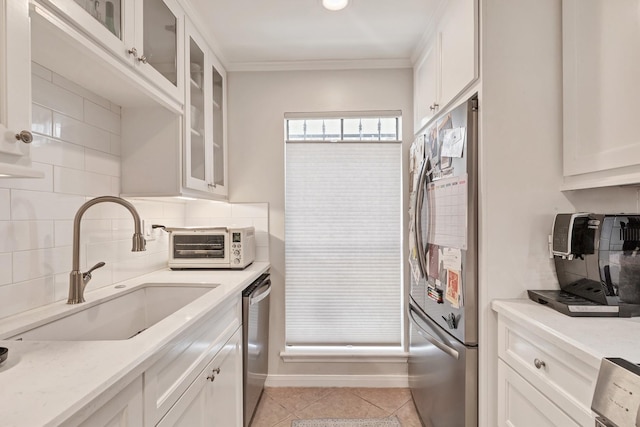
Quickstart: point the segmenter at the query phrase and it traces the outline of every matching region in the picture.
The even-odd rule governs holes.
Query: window
[[[286,266],[286,344],[292,346],[401,346],[402,256],[401,252],[402,220],[400,119],[399,115],[377,115],[358,117],[287,117],[285,123],[287,139],[286,148],[285,262]]]

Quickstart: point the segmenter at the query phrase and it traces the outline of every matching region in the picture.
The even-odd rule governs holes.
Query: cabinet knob
[[[16,134],[15,135],[16,140],[21,141],[28,144],[32,142],[33,140],[33,136],[31,132],[26,130],[22,130],[20,133]]]
[[[139,61],[144,64],[147,64],[148,61],[146,56],[143,55],[139,57],[138,60]]]
[[[435,111],[439,106],[439,104],[435,103],[433,104],[429,107],[431,111]]]
[[[133,47],[126,52],[130,54],[131,56],[132,54],[134,58],[137,58],[138,56],[137,48]]]
[[[543,361],[537,358],[535,359],[534,360],[534,364],[537,369],[541,369],[545,367],[546,367],[546,363]]]
[[[214,189],[218,186],[216,184],[208,183],[209,190],[210,189]]]

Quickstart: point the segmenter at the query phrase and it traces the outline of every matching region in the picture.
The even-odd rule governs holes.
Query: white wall
[[[285,270],[284,251],[284,196],[285,192],[284,163],[284,112],[307,112],[399,109],[403,112],[404,166],[406,171],[408,146],[412,139],[412,71],[408,69],[392,70],[299,71],[265,72],[233,72],[228,74],[228,117],[230,202],[268,202],[270,206],[270,253],[273,283],[269,370],[271,379],[279,376],[320,374],[333,375],[406,375],[406,364],[400,363],[373,364],[357,363],[284,363],[278,355],[284,348],[284,274]]]

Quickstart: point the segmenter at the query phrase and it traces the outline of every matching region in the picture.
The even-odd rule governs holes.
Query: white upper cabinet
[[[227,142],[225,125],[226,115],[226,72],[193,24],[187,19],[185,25],[183,70],[186,108],[183,115],[178,116],[160,107],[128,107],[122,109],[122,196],[180,196],[219,199],[227,199]]]
[[[181,104],[184,98],[184,81],[182,64],[184,56],[183,47],[183,37],[184,13],[176,0],[143,0],[139,1],[121,0],[92,1],[86,0],[38,0],[41,4],[70,20],[72,24],[113,56],[134,69],[145,77],[153,85]]]
[[[613,2],[606,0],[564,0],[563,4],[563,119],[564,123],[563,154],[564,189],[573,189],[625,184],[635,184],[640,182],[640,137],[636,122],[640,116],[640,87],[637,80],[637,71],[640,67],[640,18],[637,0],[622,0]]]
[[[433,29],[414,65],[414,130],[418,131],[435,115],[449,104],[471,84],[478,76],[478,44],[479,40],[478,23],[478,0],[445,0],[431,25]]]
[[[28,9],[28,0],[0,0],[0,176],[29,177],[43,177],[42,173],[32,170],[29,156],[31,139],[31,84],[30,29]]]
[[[185,186],[190,189],[225,196],[227,195],[226,180],[226,138],[224,120],[226,78],[223,69],[202,38],[191,23],[187,22],[186,45],[187,58],[185,62],[189,79],[189,88],[186,92],[186,98],[189,108],[186,112],[184,144],[185,154]]]

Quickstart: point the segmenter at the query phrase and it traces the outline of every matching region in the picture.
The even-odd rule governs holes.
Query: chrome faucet
[[[104,266],[105,262],[100,262],[85,273],[80,272],[80,226],[82,217],[88,208],[96,204],[104,202],[111,202],[122,205],[132,214],[134,221],[134,231],[132,252],[145,251],[146,242],[142,234],[142,229],[140,216],[133,205],[129,202],[121,198],[113,196],[102,196],[90,200],[83,204],[78,210],[74,218],[73,237],[73,253],[72,270],[70,274],[69,293],[67,304],[75,304],[85,302],[83,294],[86,286],[91,279],[91,272],[96,269]]]

